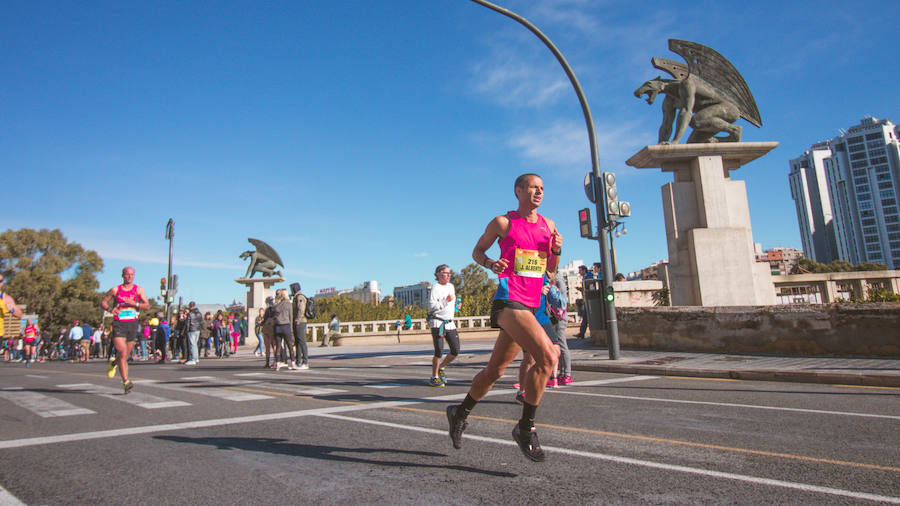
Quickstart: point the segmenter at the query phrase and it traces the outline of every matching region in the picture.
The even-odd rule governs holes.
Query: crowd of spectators
[[[224,358],[234,354],[239,345],[243,345],[247,336],[247,320],[243,314],[234,314],[220,310],[215,313],[207,312],[202,315],[193,307],[177,311],[168,321],[162,312],[140,322],[139,340],[128,360],[164,362],[172,359],[191,366],[198,362],[201,351],[204,357]],[[60,328],[58,334],[40,328],[28,319],[21,331],[17,334],[2,338],[2,360],[9,362],[21,362],[29,366],[34,363],[55,360],[78,362],[86,362],[92,359],[109,359],[113,350],[111,344],[111,326],[103,325],[94,329],[89,323],[76,320],[69,326]]]

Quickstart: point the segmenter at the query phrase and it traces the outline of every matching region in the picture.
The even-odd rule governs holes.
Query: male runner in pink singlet
[[[555,350],[551,341],[535,317],[535,312],[540,303],[544,272],[555,272],[561,252],[562,239],[553,222],[536,212],[542,201],[544,192],[542,179],[537,174],[523,174],[516,179],[514,189],[518,202],[518,209],[492,219],[473,250],[473,260],[498,275],[499,281],[491,309],[491,326],[501,329],[487,366],[474,377],[468,394],[461,404],[448,406],[446,411],[449,424],[449,432],[454,448],[459,449],[468,414],[502,376],[506,368],[524,348],[536,362],[528,372],[523,383],[526,394],[521,420],[513,429],[512,434],[524,456],[539,463],[546,458],[538,440],[534,425],[535,413],[554,365]],[[496,261],[489,258],[486,251],[499,240],[500,258]]]
[[[109,378],[113,378],[117,367],[119,368],[123,383],[124,393],[128,394],[134,386],[128,378],[128,358],[138,338],[139,311],[150,309],[149,301],[143,289],[133,282],[135,274],[134,268],[129,266],[122,270],[123,283],[112,289],[108,292],[101,302],[101,306],[104,310],[113,314],[112,339],[116,352],[116,358],[111,360],[107,373]],[[116,303],[111,306],[109,302],[114,299]]]

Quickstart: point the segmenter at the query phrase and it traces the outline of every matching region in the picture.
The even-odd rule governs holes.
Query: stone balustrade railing
[[[343,336],[349,336],[367,334],[397,332],[398,320],[378,320],[376,321],[364,321],[341,323],[339,333]],[[490,328],[490,316],[472,316],[470,317],[455,317],[453,321],[458,329],[485,329]],[[307,325],[307,332],[311,335],[311,342],[320,342],[328,331],[328,323],[316,323]],[[404,331],[428,331],[427,319],[413,319],[411,328]],[[576,322],[577,316],[573,313],[569,313],[569,322]],[[403,322],[399,322],[401,328]]]

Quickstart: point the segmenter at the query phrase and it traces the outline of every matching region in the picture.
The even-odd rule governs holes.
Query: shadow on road
[[[431,468],[444,470],[448,469],[500,477],[512,478],[518,476],[513,473],[494,471],[459,465],[425,464],[408,461],[392,460],[379,460],[362,458],[352,455],[408,455],[426,457],[446,457],[445,454],[433,452],[378,448],[352,448],[294,443],[284,439],[267,438],[215,437],[189,437],[161,435],[153,438],[172,442],[212,446],[222,450],[242,450],[300,457],[392,467],[410,467]]]

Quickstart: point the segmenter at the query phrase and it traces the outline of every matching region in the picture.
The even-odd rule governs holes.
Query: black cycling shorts
[[[443,340],[445,338],[450,348],[450,354],[457,356],[459,354],[460,348],[458,333],[456,329],[445,329],[445,335],[443,338],[439,335],[440,329],[438,328],[432,328],[431,332],[433,340],[434,350],[434,357],[441,357],[443,354]]]
[[[532,314],[536,314],[537,308],[533,308],[516,301],[498,299],[494,299],[491,306],[490,319],[491,328],[502,328],[498,322],[499,315],[504,309],[525,310],[531,312]]]

